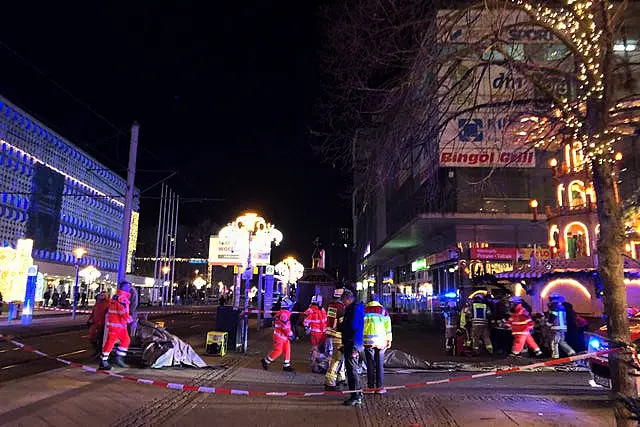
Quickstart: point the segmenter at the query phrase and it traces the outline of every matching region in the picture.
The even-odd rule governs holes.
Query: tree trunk
[[[624,281],[624,266],[622,253],[624,242],[624,225],[621,209],[616,199],[611,163],[606,162],[599,164],[596,159],[592,165],[594,188],[597,200],[598,216],[600,227],[600,235],[598,243],[598,273],[604,288],[604,303],[609,339],[615,343],[630,343],[630,337],[626,288]],[[637,397],[637,392],[634,379],[629,374],[629,367],[633,361],[628,351],[612,353],[608,356],[612,383],[613,392],[624,397]],[[617,401],[616,412],[616,418],[618,426],[636,426],[637,422],[630,420],[628,411]]]

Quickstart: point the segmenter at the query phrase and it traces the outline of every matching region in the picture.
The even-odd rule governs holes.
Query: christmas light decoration
[[[564,97],[555,97],[549,117],[539,117],[534,121],[530,116],[520,122],[530,128],[525,132],[528,138],[539,148],[562,140],[563,135],[555,131],[559,127],[565,127],[569,131],[567,136],[580,143],[584,154],[581,164],[595,161],[599,163],[615,161],[614,144],[620,141],[623,133],[619,127],[611,126],[600,133],[594,133],[586,130],[584,124],[587,118],[587,105],[595,101],[602,101],[604,96],[604,67],[605,53],[603,49],[609,42],[603,38],[603,29],[599,28],[595,20],[594,2],[589,0],[565,0],[565,7],[554,9],[539,3],[532,3],[521,0],[511,0],[512,4],[526,13],[532,24],[552,31],[571,52],[576,62],[576,76],[577,83],[575,100]],[[608,5],[604,19],[610,19],[609,11],[614,6]],[[559,119],[560,124],[550,121],[550,118]],[[622,123],[628,123],[633,119],[627,118]],[[574,165],[578,170],[582,165]]]

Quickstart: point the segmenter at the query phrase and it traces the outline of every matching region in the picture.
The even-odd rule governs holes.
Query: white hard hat
[[[322,304],[323,300],[321,295],[314,295],[311,300],[311,304],[323,305]]]
[[[344,288],[337,288],[334,290],[333,297],[336,298],[341,298],[342,295],[344,291]]]

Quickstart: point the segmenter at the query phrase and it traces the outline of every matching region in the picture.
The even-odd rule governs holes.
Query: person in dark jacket
[[[345,366],[349,390],[352,390],[351,396],[343,402],[345,406],[362,406],[363,402],[363,396],[362,392],[355,391],[361,389],[361,385],[358,368],[364,348],[363,344],[364,324],[364,305],[360,302],[356,302],[354,294],[351,290],[345,289],[342,296],[342,301],[345,306],[345,311],[343,320],[338,327],[338,331],[342,333],[343,352],[345,360]]]

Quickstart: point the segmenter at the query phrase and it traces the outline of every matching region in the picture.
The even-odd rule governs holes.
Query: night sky
[[[314,125],[314,103],[321,91],[318,49],[322,33],[313,1],[300,2],[259,0],[242,2],[13,2],[3,5],[3,24],[0,29],[0,93],[105,164],[126,174],[130,124],[137,119],[141,126],[136,185],[143,190],[175,169],[179,174],[168,182],[182,198],[223,198],[224,202],[189,203],[181,206],[181,223],[192,223],[207,217],[223,225],[247,209],[258,211],[285,233],[283,245],[274,255],[296,254],[308,262],[316,234],[326,241],[331,227],[350,226],[349,178],[313,153],[308,129]],[[142,227],[154,227],[157,220],[157,200],[141,199]],[[159,196],[158,186],[142,196]]]

